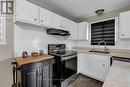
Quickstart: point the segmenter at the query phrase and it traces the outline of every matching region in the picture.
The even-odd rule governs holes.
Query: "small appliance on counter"
[[[77,52],[64,50],[66,49],[66,45],[64,44],[49,44],[48,47],[48,54],[53,55],[54,57],[55,63],[53,65],[53,84],[57,86],[58,87],[65,87],[77,78]]]

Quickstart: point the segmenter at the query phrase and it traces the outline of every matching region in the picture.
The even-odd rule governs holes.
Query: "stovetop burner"
[[[64,57],[62,56],[67,56],[71,55],[76,54],[76,52],[68,50],[64,50],[66,49],[66,45],[64,44],[49,44],[48,47],[48,54],[54,55],[55,56],[59,56]]]
[[[55,56],[67,56],[76,54],[76,52],[72,51],[65,51],[63,52],[56,52],[48,53]]]

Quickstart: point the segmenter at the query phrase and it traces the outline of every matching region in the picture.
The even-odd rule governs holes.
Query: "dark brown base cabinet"
[[[53,75],[52,69],[54,61],[55,60],[51,59],[49,60],[43,61],[34,63],[26,64],[21,66],[21,87],[53,87],[52,84],[52,73]]]

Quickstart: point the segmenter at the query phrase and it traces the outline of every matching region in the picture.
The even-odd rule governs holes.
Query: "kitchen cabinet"
[[[88,23],[86,22],[77,23],[72,21],[68,24],[70,24],[70,30],[69,30],[71,34],[70,39],[75,40],[88,40]]]
[[[128,39],[129,38],[130,40],[130,23],[129,25],[130,21],[130,11],[125,12],[121,13],[120,12],[119,19],[120,24],[119,22],[120,26],[119,24],[120,28],[120,38],[123,39]]]
[[[16,13],[15,18],[16,16],[15,21],[20,21],[29,23],[34,24],[38,24],[39,20],[39,12],[38,14],[39,10],[38,6],[37,6],[32,3],[25,0],[16,0]]]
[[[43,87],[52,87],[52,66],[47,66],[43,68],[42,71],[42,75],[44,80],[43,81]],[[50,73],[49,74],[49,72],[50,72]]]
[[[87,60],[88,62],[87,55],[85,53],[78,53],[78,73],[87,74],[88,72],[88,68],[87,65],[88,67]]]
[[[86,22],[80,22],[82,23],[78,23],[78,38],[76,39],[81,40],[88,40],[88,23]]]
[[[71,20],[68,19],[64,17],[62,17],[61,20],[62,29],[65,30],[69,31],[70,29],[70,25],[69,24]]]
[[[77,24],[76,23],[72,23],[71,27],[70,24],[71,20],[68,19],[57,14],[45,9],[38,6],[26,0],[16,0],[16,10],[15,21],[18,21],[26,23],[33,24],[46,27],[55,28],[59,29],[66,30],[70,31],[70,27],[71,29],[73,25],[74,26],[73,29],[74,29],[76,25],[76,29],[77,28]],[[76,35],[73,33],[74,39]]]
[[[23,81],[24,84],[21,86],[24,87],[37,87],[37,77],[38,77],[37,73],[37,69],[33,69],[23,72],[23,77],[22,75],[23,79],[24,83]]]
[[[57,14],[53,14],[53,27],[59,29],[63,28],[62,27],[61,22],[61,16]]]
[[[97,55],[84,53],[80,53],[78,59],[79,59],[78,63],[79,61],[78,66],[79,73],[80,73],[91,77],[101,81],[104,81],[109,70],[110,66],[110,57],[108,56]]]
[[[53,22],[52,24],[53,20],[53,13],[43,8],[39,8],[40,12],[40,24],[43,25],[52,27],[52,26]]]
[[[20,87],[52,87],[52,65],[54,61],[52,60],[48,60],[46,61],[45,61],[41,62],[43,61],[35,63],[27,64],[21,66],[21,84],[22,86]]]
[[[69,26],[70,24],[70,29],[69,30],[70,34],[71,34],[69,39],[73,40],[77,40],[78,38],[78,34],[77,36],[78,32],[78,23],[71,21],[70,20]]]
[[[110,66],[110,57],[108,56],[97,55],[87,54],[88,62],[88,68],[89,66],[88,70],[88,74],[93,77],[97,78],[99,80],[104,81],[107,74],[109,70]]]
[[[57,14],[53,14],[53,27],[59,29],[65,30],[69,30],[70,29],[69,22],[70,24],[70,20]]]

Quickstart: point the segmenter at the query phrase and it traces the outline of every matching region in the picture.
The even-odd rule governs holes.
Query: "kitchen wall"
[[[14,30],[13,26],[13,22],[12,18],[8,18],[10,19],[7,19],[6,30],[6,45],[0,45],[0,86],[3,87],[11,87],[12,85],[12,68],[11,63],[13,60],[13,54],[15,54],[15,56],[20,55],[23,50],[28,50],[30,52],[35,50],[42,49],[46,51],[47,51],[47,44],[50,43],[67,43],[68,48],[70,48],[72,42],[73,46],[80,47],[93,47],[91,46],[90,45],[90,40],[88,41],[70,41],[66,39],[68,38],[64,38],[49,36],[46,33],[46,32],[45,28],[36,26],[29,25],[21,23],[19,23],[15,24],[15,31]],[[90,17],[86,19],[85,20],[90,22],[95,21],[106,19],[117,16],[118,14],[118,12],[113,11],[111,12],[106,14],[102,17],[100,18],[96,16]],[[130,40],[118,40],[116,46],[112,48],[119,48],[130,49]],[[130,7],[123,10],[124,11],[130,9]],[[14,34],[15,36],[15,41],[14,38]],[[13,33],[15,32],[15,34]],[[15,43],[15,47],[14,45]]]
[[[86,18],[80,19],[80,21],[86,21],[90,23],[92,22],[104,20],[116,17],[120,16],[119,15],[119,13],[130,10],[130,6],[125,6],[127,7],[122,8],[109,12],[106,13],[102,16],[101,17],[95,16],[90,17]],[[118,27],[117,25],[116,36],[116,45],[114,46],[108,46],[108,48],[117,49],[130,49],[130,39],[128,40],[120,40],[119,37],[119,33],[120,31],[118,23],[117,22]],[[91,44],[90,46],[91,42],[91,36],[90,27],[89,29],[89,33],[88,37],[89,35],[89,40],[87,41],[75,41],[73,44],[74,47],[93,47]],[[96,47],[98,46],[93,46]]]
[[[24,51],[28,51],[29,53],[35,51],[41,50],[41,49],[45,51],[47,54],[48,44],[67,44],[67,48],[68,50],[71,46],[71,41],[67,40],[68,37],[57,36],[47,35],[46,30],[46,28],[33,25],[21,23],[19,22],[17,22],[14,26],[14,52],[15,56],[21,56],[21,53]]]
[[[12,87],[12,80],[13,82],[12,77],[12,68],[11,63],[13,60],[13,56],[12,58],[13,54],[13,47],[14,49],[13,44],[14,39],[13,35],[14,37],[13,32],[13,24],[12,26],[13,21],[12,18],[8,18],[6,22],[6,45],[0,45],[0,87]]]

